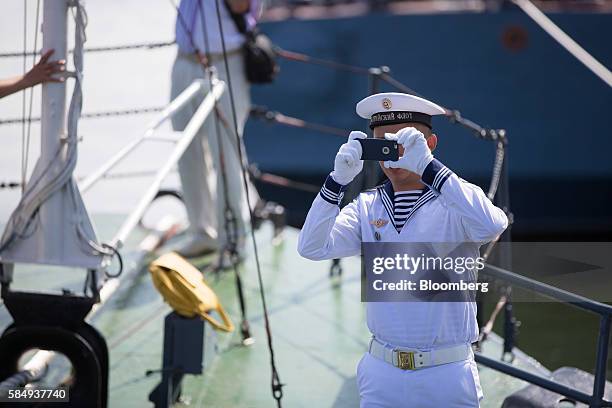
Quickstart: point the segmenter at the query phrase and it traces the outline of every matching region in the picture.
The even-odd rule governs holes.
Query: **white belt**
[[[372,336],[369,348],[369,354],[394,366],[406,370],[411,370],[440,365],[465,360],[471,357],[473,353],[469,344],[464,344],[427,351],[422,351],[391,346],[383,343]]]

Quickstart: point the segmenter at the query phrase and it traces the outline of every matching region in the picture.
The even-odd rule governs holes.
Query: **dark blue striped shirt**
[[[423,190],[412,190],[408,191],[402,191],[394,193],[394,223],[398,232],[400,232],[413,208],[415,203],[423,193]]]

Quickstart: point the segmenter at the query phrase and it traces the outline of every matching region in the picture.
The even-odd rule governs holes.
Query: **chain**
[[[145,49],[149,50],[152,49],[168,47],[174,45],[176,41],[168,41],[164,42],[140,43],[111,46],[89,47],[84,49],[84,52],[91,53],[99,52],[118,51],[126,50]],[[15,58],[19,57],[36,56],[40,54],[35,51],[30,52],[14,52],[0,53],[0,58]],[[72,53],[71,49],[68,53]]]
[[[18,188],[22,186],[22,183],[17,181],[12,181],[8,182],[0,182],[0,189],[13,189]]]
[[[81,119],[91,119],[109,117],[134,115],[141,114],[156,113],[161,111],[165,108],[161,106],[155,107],[149,107],[128,109],[96,112],[87,113],[81,114]],[[10,118],[12,119],[0,120],[0,125],[6,125],[17,124],[22,122],[22,118]],[[33,122],[40,122],[41,118],[39,117],[34,117],[30,119]]]
[[[489,190],[487,194],[488,197],[491,201],[495,198],[501,177],[502,170],[505,154],[505,147],[503,142],[498,141],[496,151],[495,161],[494,163],[492,176],[491,178]]]

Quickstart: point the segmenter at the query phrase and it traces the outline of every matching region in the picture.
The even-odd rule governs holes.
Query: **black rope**
[[[116,272],[112,274],[105,270],[105,275],[110,278],[117,278],[122,274],[124,267],[123,259],[120,253],[117,249],[117,248],[111,245],[106,243],[102,243],[101,246],[106,249],[110,250],[112,252],[113,256],[116,256],[119,264],[117,272]]]
[[[243,160],[244,155],[242,150],[240,136],[238,130],[238,125],[230,71],[228,63],[227,52],[224,36],[219,0],[215,0],[217,19],[219,27],[223,56],[226,72],[230,101],[232,112],[234,129],[242,171],[241,172],[245,191],[245,195],[249,209],[249,216],[251,224],[251,228],[250,232],[254,249],[254,253],[259,285],[260,296],[262,301],[264,320],[272,373],[271,380],[271,386],[272,394],[279,408],[281,407],[281,401],[283,394],[282,387],[276,366],[272,341],[272,336],[266,301],[259,257],[255,235],[255,222],[252,208],[250,202],[250,196],[247,175]]]

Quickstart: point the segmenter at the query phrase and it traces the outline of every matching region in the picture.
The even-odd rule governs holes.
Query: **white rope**
[[[556,41],[597,76],[605,82],[608,86],[612,86],[612,73],[602,64],[563,31],[529,0],[513,0],[513,3],[519,7]]]

